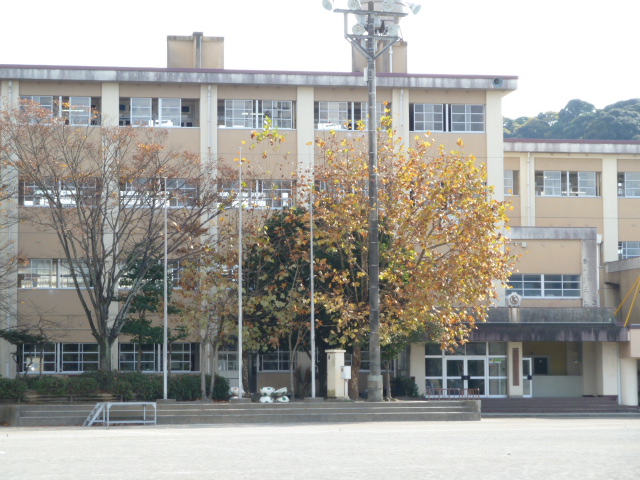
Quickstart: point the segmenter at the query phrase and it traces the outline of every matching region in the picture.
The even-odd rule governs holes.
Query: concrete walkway
[[[344,424],[227,425],[93,428],[0,428],[0,476],[1,480],[44,479],[78,480],[165,479],[279,479],[382,479],[386,480],[451,478],[460,479],[637,479],[640,475],[640,419],[493,419],[476,422],[399,422]]]

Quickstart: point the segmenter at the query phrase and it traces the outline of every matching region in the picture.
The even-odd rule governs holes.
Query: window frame
[[[535,179],[535,192],[536,196],[552,197],[567,197],[596,198],[600,196],[601,188],[601,172],[595,171],[571,171],[549,170],[536,170],[534,175]]]
[[[294,354],[293,359],[290,351],[277,350],[268,352],[259,355],[258,370],[261,372],[290,372],[290,366],[293,362],[291,369],[295,370],[297,361]]]
[[[625,198],[640,198],[640,172],[618,172],[618,196]],[[637,178],[630,178],[635,177]]]
[[[580,299],[582,296],[582,279],[580,274],[518,274],[511,275],[508,281],[508,287],[505,293],[507,296],[512,293],[516,293],[524,298],[543,298],[547,299],[551,298],[562,299]]]

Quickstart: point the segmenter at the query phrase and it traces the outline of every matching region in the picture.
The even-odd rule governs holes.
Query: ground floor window
[[[268,371],[289,371],[291,363],[293,362],[293,367],[295,370],[295,358],[292,359],[291,353],[287,351],[276,351],[259,355],[259,370],[263,372]]]
[[[136,343],[119,343],[119,370],[124,371],[163,372],[163,349],[161,344],[146,344],[140,345]],[[172,372],[193,372],[199,370],[199,353],[198,344],[192,343],[178,343],[170,345],[170,367]]]
[[[450,396],[477,394],[481,396],[506,396],[507,384],[507,348],[505,342],[470,342],[451,351],[441,350],[438,344],[427,344],[425,348],[425,382],[427,394]]]
[[[77,373],[85,371],[97,370],[99,366],[100,353],[98,345],[93,343],[51,343],[42,347],[38,347],[28,344],[24,345],[19,353],[22,373]]]

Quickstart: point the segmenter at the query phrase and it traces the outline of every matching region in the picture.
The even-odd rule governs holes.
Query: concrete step
[[[482,414],[599,414],[640,414],[640,410],[638,407],[618,405],[616,397],[608,396],[596,397],[556,398],[534,398],[482,399]]]
[[[286,404],[226,403],[157,403],[157,424],[237,424],[353,422],[406,421],[480,421],[480,402],[473,400],[450,400],[448,401],[410,401],[371,403],[367,402],[294,402]],[[92,404],[78,404],[76,405],[18,405],[10,406],[12,413],[3,415],[9,425],[26,426],[81,426],[93,408]],[[136,413],[128,413],[120,409],[112,413],[112,419],[125,418]]]

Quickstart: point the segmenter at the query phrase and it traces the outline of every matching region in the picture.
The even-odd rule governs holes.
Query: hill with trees
[[[546,139],[625,140],[640,140],[640,98],[616,102],[601,109],[597,109],[593,104],[579,99],[570,100],[565,107],[558,112],[542,112],[534,117],[504,118],[504,138]]]

